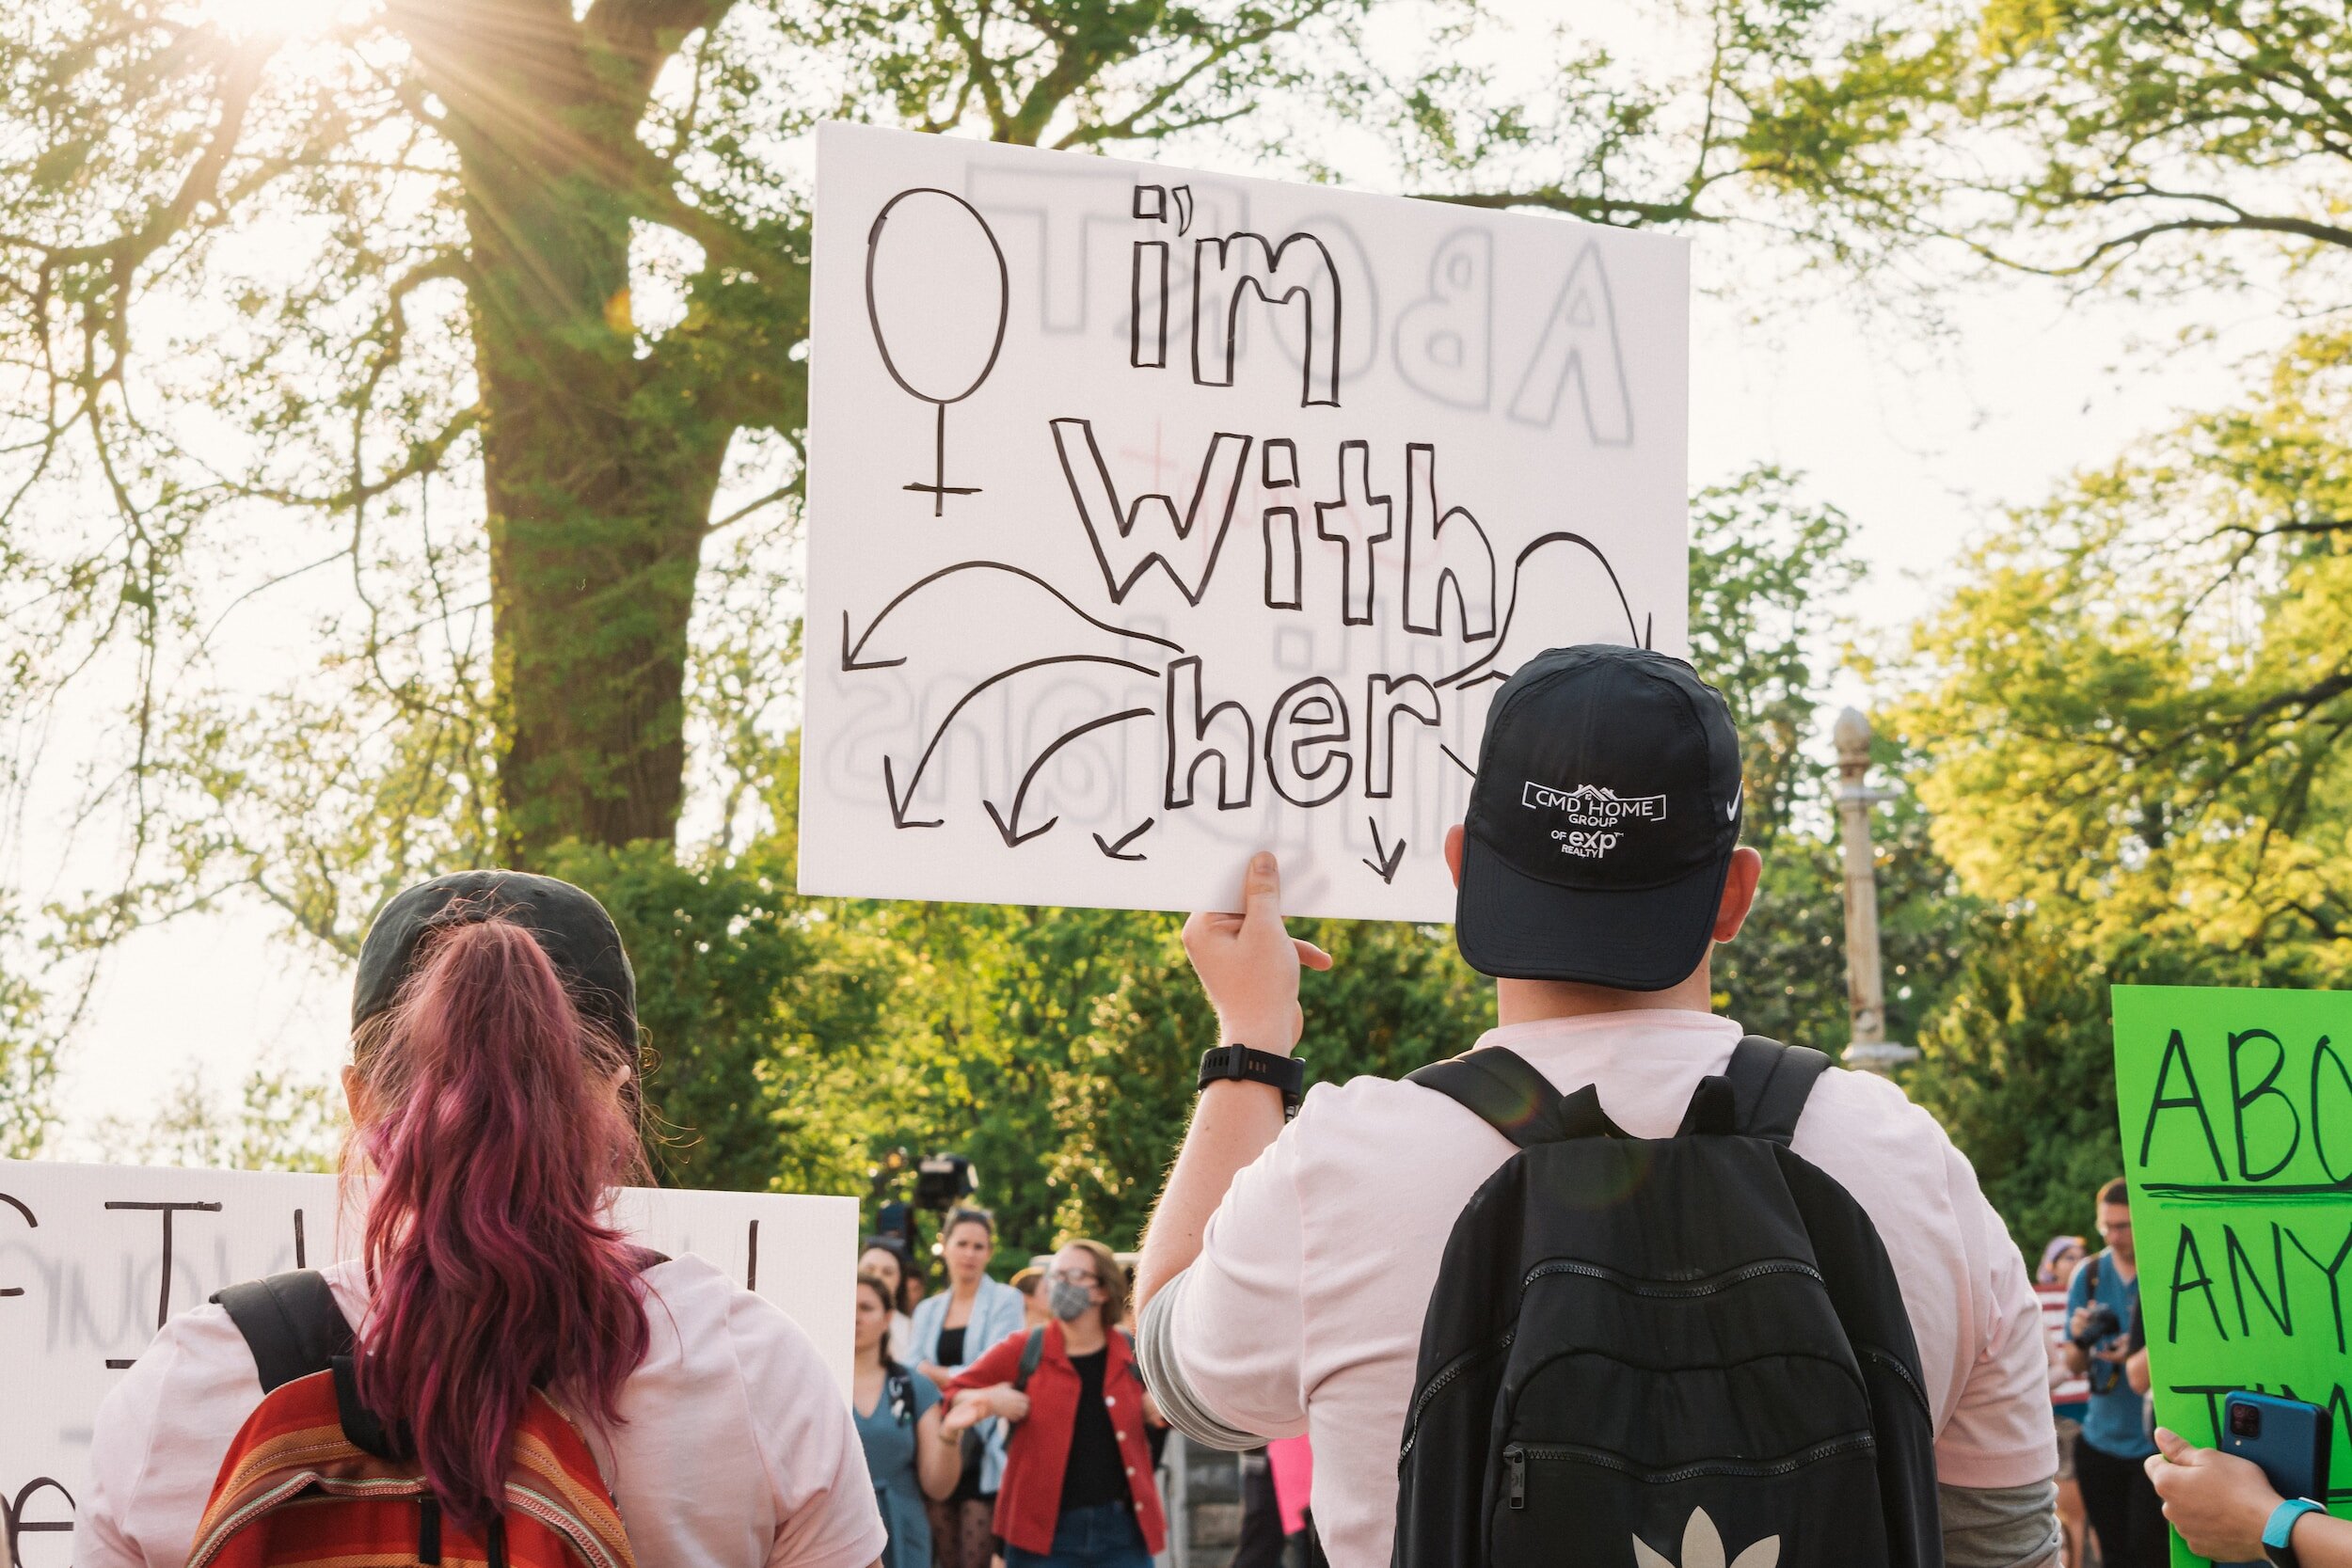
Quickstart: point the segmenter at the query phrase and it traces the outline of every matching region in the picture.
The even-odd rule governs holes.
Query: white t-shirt
[[[1513,1151],[1505,1139],[1462,1105],[1422,1086],[1371,1077],[1314,1088],[1278,1141],[1238,1177],[1206,1228],[1201,1255],[1172,1289],[1165,1333],[1173,1369],[1207,1415],[1230,1428],[1269,1438],[1310,1434],[1314,1456],[1313,1513],[1331,1561],[1341,1568],[1382,1568],[1391,1559],[1398,1451],[1425,1311],[1449,1234],[1469,1198]],[[1835,1069],[1818,1081],[1796,1131],[1794,1151],[1845,1185],[1868,1213],[1890,1255],[1916,1339],[1933,1415],[1939,1481],[1962,1487],[2022,1487],[2047,1480],[2057,1467],[2040,1310],[2016,1246],[1939,1125],[1887,1080]],[[1479,1044],[1509,1046],[1565,1092],[1594,1083],[1609,1117],[1634,1137],[1672,1136],[1701,1077],[1723,1071],[1742,1031],[1733,1022],[1698,1012],[1648,1010],[1533,1022],[1489,1032]]]
[[[803,1331],[785,1314],[695,1257],[680,1257],[644,1271],[650,1351],[620,1394],[622,1423],[607,1432],[591,1421],[581,1429],[620,1509],[639,1568],[865,1568],[882,1555],[886,1541],[848,1402]],[[250,1351],[222,1307],[209,1305],[174,1316],[103,1402],[94,1426],[89,1496],[76,1512],[74,1568],[179,1568],[184,1562],[220,1464],[235,1433],[263,1397]],[[350,1261],[323,1271],[348,1322],[362,1323],[368,1300],[362,1265]]]

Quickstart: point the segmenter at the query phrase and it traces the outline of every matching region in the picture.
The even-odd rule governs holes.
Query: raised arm
[[[1332,961],[1320,948],[1288,935],[1281,916],[1279,869],[1273,853],[1259,852],[1248,863],[1240,913],[1195,913],[1184,927],[1185,948],[1218,1019],[1220,1041],[1283,1055],[1294,1050],[1304,1027],[1297,991],[1301,968],[1327,969]],[[1136,1306],[1138,1314],[1155,1293],[1199,1257],[1205,1228],[1236,1175],[1271,1145],[1285,1125],[1281,1094],[1272,1086],[1235,1081],[1214,1084],[1201,1095],[1178,1157],[1150,1222],[1136,1273]]]

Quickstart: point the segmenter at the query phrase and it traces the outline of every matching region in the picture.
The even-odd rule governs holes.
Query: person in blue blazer
[[[1025,1302],[1021,1292],[987,1275],[995,1243],[993,1215],[983,1210],[966,1207],[948,1213],[940,1241],[948,1276],[948,1289],[924,1298],[914,1310],[910,1354],[918,1371],[941,1386],[1003,1339],[1025,1332]],[[930,1504],[939,1568],[988,1568],[993,1549],[993,1516],[1005,1465],[1007,1431],[1003,1420],[989,1418],[973,1428],[978,1440],[967,1444],[961,1476],[951,1497]]]

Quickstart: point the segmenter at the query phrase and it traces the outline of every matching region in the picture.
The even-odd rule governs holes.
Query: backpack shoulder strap
[[[1041,1326],[1030,1328],[1025,1342],[1013,1386],[1016,1391],[1024,1392],[1041,1360],[1043,1347],[1044,1328]]]
[[[1479,1048],[1457,1057],[1425,1065],[1404,1079],[1458,1101],[1523,1149],[1543,1143],[1587,1136],[1625,1136],[1600,1107],[1597,1090],[1591,1085],[1564,1097],[1539,1070],[1505,1047]]]
[[[305,1269],[226,1288],[210,1299],[224,1307],[252,1353],[264,1394],[304,1377],[330,1370],[336,1357],[349,1357],[355,1339],[322,1274]]]
[[[1824,1053],[1809,1048],[1786,1046],[1764,1037],[1751,1035],[1740,1039],[1723,1076],[1729,1085],[1735,1108],[1738,1132],[1786,1146],[1789,1144],[1811,1090],[1832,1061]]]

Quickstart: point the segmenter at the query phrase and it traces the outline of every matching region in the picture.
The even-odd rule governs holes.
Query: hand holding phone
[[[2325,1502],[2328,1488],[2331,1433],[2328,1411],[2309,1402],[2242,1391],[2230,1393],[2224,1401],[2219,1450],[2254,1463],[2281,1499],[2308,1498]],[[2250,1560],[2249,1568],[2265,1568],[2266,1563],[2292,1561],[2292,1554],[2268,1548],[2267,1558]]]

